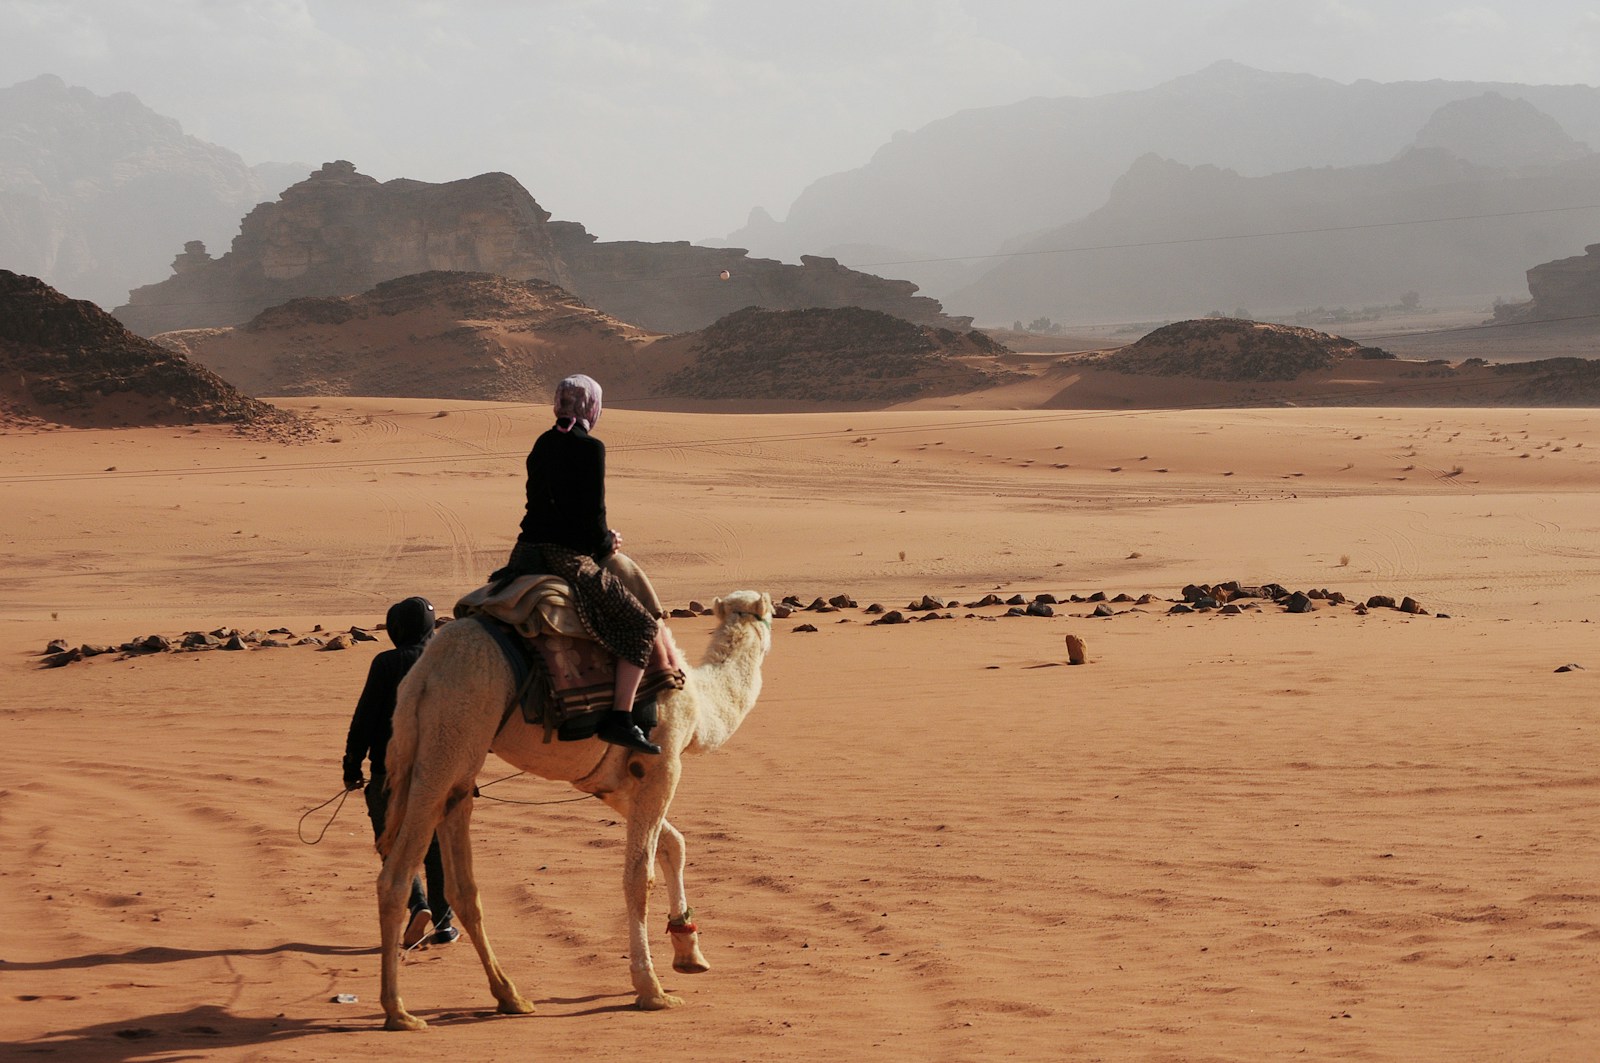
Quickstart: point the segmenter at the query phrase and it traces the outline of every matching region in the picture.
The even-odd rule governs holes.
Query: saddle
[[[463,596],[455,605],[454,616],[479,622],[495,639],[512,668],[517,695],[505,716],[520,706],[525,722],[544,727],[544,740],[576,741],[592,737],[606,713],[613,709],[615,657],[592,638],[581,622],[566,581],[552,575],[529,575],[486,585]],[[634,721],[646,735],[657,722],[656,697],[685,685],[681,659],[667,626],[661,624],[632,709]]]

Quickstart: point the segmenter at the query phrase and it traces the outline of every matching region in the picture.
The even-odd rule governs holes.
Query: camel
[[[377,883],[382,943],[381,1000],[388,1030],[420,1030],[427,1023],[406,1011],[397,988],[408,885],[437,831],[450,903],[478,954],[501,1014],[526,1014],[534,1010],[501,969],[484,930],[483,912],[472,868],[469,831],[475,780],[490,751],[517,768],[547,779],[565,781],[606,801],[627,823],[623,883],[629,934],[630,971],[638,1008],[654,1011],[681,1005],[681,998],[665,993],[653,967],[646,927],[647,899],[658,857],[665,875],[674,971],[693,974],[709,970],[692,921],[684,884],[685,838],[664,819],[680,778],[682,754],[712,751],[728,740],[754,706],[762,685],[761,665],[771,645],[772,602],[768,594],[739,590],[715,601],[713,610],[719,621],[701,665],[686,669],[685,687],[658,698],[659,723],[651,739],[662,747],[661,755],[640,754],[597,740],[545,743],[543,729],[506,710],[514,695],[512,671],[492,637],[477,622],[455,621],[438,630],[400,687],[387,761],[391,789],[384,836],[378,845],[385,858]]]

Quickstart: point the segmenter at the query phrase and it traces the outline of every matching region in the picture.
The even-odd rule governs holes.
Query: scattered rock
[[[329,639],[321,647],[322,651],[333,651],[346,650],[351,648],[353,644],[352,640],[349,635],[340,633]]]
[[[795,632],[816,632],[818,629],[813,625],[809,623],[802,623],[791,629]]]
[[[1222,606],[1219,612],[1222,615],[1238,615],[1242,614],[1243,610],[1238,604],[1230,602]]]
[[[1015,594],[1007,600],[1002,604],[1013,606],[1019,606],[1027,604],[1026,600],[1021,594]]]
[[[890,610],[877,619],[871,622],[874,625],[902,624],[907,622],[906,618],[899,610]]]
[[[1181,603],[1175,603],[1168,611],[1168,615],[1177,614],[1192,614],[1195,610],[1187,604]]]
[[[67,640],[58,638],[50,641],[42,652],[45,654],[58,654],[67,651],[70,647]]]
[[[827,604],[837,609],[852,609],[857,608],[857,603],[847,595],[841,594],[829,599]]]
[[[1077,635],[1067,634],[1065,640],[1069,665],[1080,665],[1087,664],[1086,645],[1083,639]]]
[[[1581,670],[1586,670],[1582,665],[1574,663],[1570,663],[1558,667],[1553,671],[1556,673],[1562,673]]]
[[[1291,613],[1307,613],[1315,611],[1316,605],[1310,596],[1303,592],[1295,592],[1290,595],[1285,603],[1286,610]]]
[[[353,642],[371,642],[378,641],[377,636],[365,630],[358,627],[352,626],[349,630],[349,635]]]
[[[884,613],[884,607],[878,603],[871,603],[864,611],[865,613],[875,615]]]
[[[697,615],[705,615],[710,613],[710,610],[702,603],[697,600],[691,600],[687,608],[693,613]]]
[[[1106,618],[1114,616],[1116,612],[1107,604],[1103,602],[1096,606],[1091,615],[1095,617]]]
[[[781,619],[789,617],[793,612],[795,607],[786,603],[782,603],[774,606],[774,614],[775,618]]]
[[[1367,600],[1366,604],[1369,609],[1374,608],[1397,608],[1396,600],[1392,597],[1384,595],[1373,595]]]
[[[57,668],[83,659],[83,654],[79,648],[70,648],[50,654],[44,657],[41,663],[41,668]]]
[[[1050,605],[1057,604],[1058,600],[1054,595],[1047,593],[1040,593],[1033,599],[1033,604],[1040,605]]]
[[[1004,604],[1001,598],[994,593],[990,593],[980,600],[967,604],[965,608],[981,608]]]
[[[1422,607],[1420,603],[1410,596],[1405,596],[1398,607],[1403,612],[1415,615],[1427,615],[1427,610]]]
[[[220,649],[230,651],[236,651],[247,650],[249,647],[245,640],[242,636],[235,634],[222,644]]]
[[[294,645],[312,646],[319,647],[324,645],[324,640],[314,636],[309,635],[295,640]]]
[[[669,618],[680,619],[692,618],[697,615],[691,609],[685,608],[675,608],[669,611]],[[780,618],[789,616],[791,611],[784,606],[782,614],[778,612],[779,607],[774,607],[774,616]]]
[[[1025,608],[1026,615],[1040,617],[1050,617],[1054,616],[1054,611],[1053,606],[1036,599]]]
[[[217,635],[195,631],[184,633],[181,639],[181,646],[188,649],[213,649],[219,647],[223,642]]]

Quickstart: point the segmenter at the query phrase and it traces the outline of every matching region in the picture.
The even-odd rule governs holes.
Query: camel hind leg
[[[408,916],[408,896],[412,879],[423,860],[432,836],[435,816],[421,814],[419,810],[411,808],[399,828],[394,832],[377,881],[377,887],[382,945],[381,1002],[386,1015],[385,1030],[420,1030],[426,1027],[425,1022],[406,1011],[398,991],[398,980],[402,937]],[[407,805],[414,804],[417,794],[407,795]]]
[[[483,910],[472,867],[470,824],[473,802],[470,796],[452,794],[451,802],[437,831],[446,879],[446,895],[457,917],[476,950],[488,980],[490,990],[498,1003],[498,1012],[505,1014],[526,1014],[534,1012],[534,1005],[522,996],[500,966],[483,928]]]

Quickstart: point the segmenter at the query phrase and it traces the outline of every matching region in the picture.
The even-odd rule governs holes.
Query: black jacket
[[[374,781],[385,775],[385,753],[391,734],[398,686],[422,653],[434,626],[435,609],[426,599],[415,597],[398,603],[389,610],[385,629],[397,647],[378,653],[370,665],[368,675],[350,722],[343,762],[343,776],[348,789],[361,783],[363,760],[369,760]]]
[[[605,502],[605,446],[577,423],[569,433],[550,428],[537,439],[527,458],[527,502],[519,539],[529,543],[552,543],[602,559],[612,552]]]

